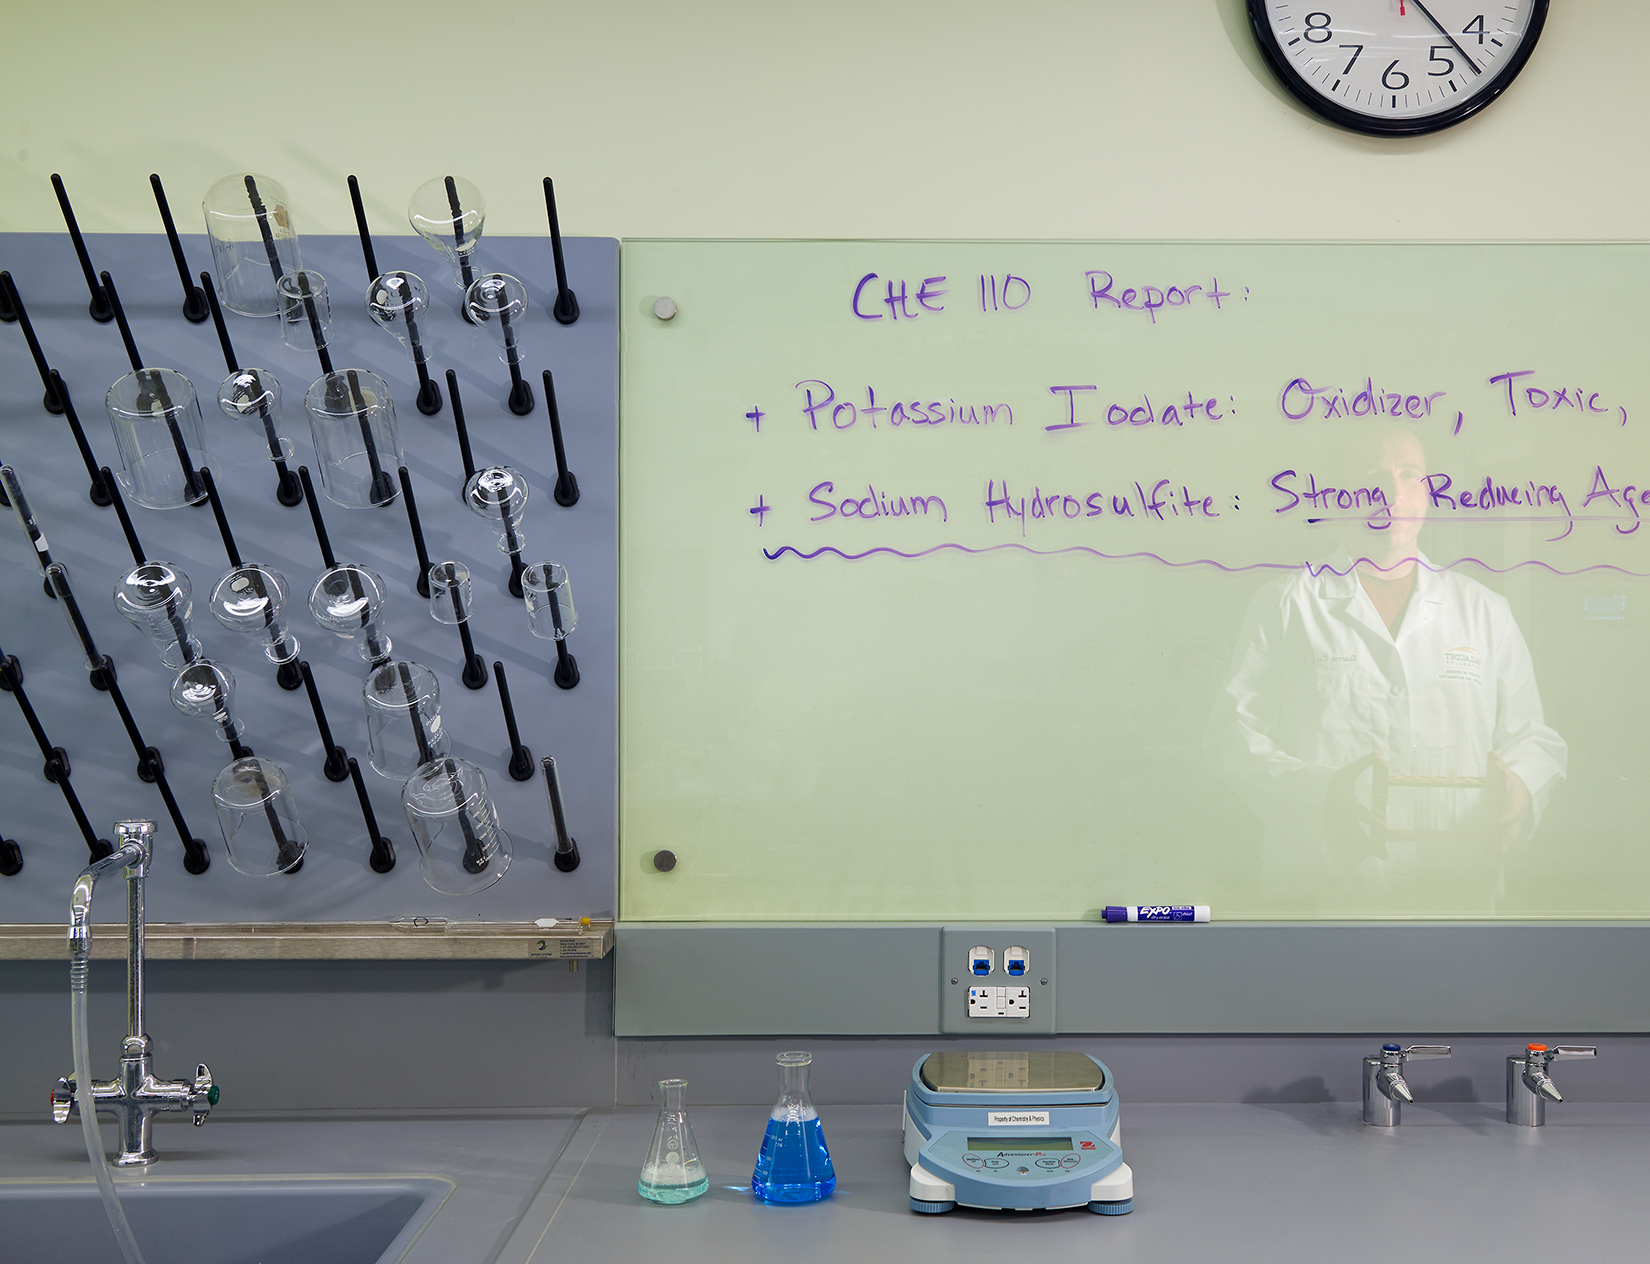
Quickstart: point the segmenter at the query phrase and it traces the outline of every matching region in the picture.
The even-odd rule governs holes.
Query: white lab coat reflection
[[[1344,904],[1348,891],[1374,895],[1408,879],[1425,878],[1430,863],[1458,870],[1501,850],[1463,843],[1484,825],[1483,790],[1391,788],[1384,813],[1389,832],[1449,830],[1455,837],[1387,841],[1365,823],[1354,835],[1325,830],[1325,798],[1336,771],[1373,755],[1396,775],[1485,777],[1492,749],[1524,783],[1533,801],[1532,829],[1566,772],[1567,746],[1545,722],[1529,652],[1506,599],[1466,576],[1436,570],[1421,556],[1414,589],[1395,638],[1387,629],[1344,554],[1266,585],[1251,601],[1229,671],[1204,736],[1205,749],[1267,823],[1260,879],[1262,894],[1330,904]],[[1371,807],[1372,771],[1363,771],[1352,787],[1359,808]]]

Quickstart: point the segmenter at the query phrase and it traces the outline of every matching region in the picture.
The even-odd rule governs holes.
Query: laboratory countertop
[[[690,1116],[712,1184],[706,1196],[678,1207],[658,1206],[639,1198],[635,1184],[657,1113],[650,1109],[439,1113],[340,1118],[212,1119],[202,1129],[162,1125],[155,1136],[163,1157],[151,1180],[317,1173],[439,1175],[455,1189],[403,1259],[458,1264],[549,1264],[553,1261],[667,1258],[675,1264],[899,1259],[904,1264],[1042,1251],[1101,1253],[1116,1262],[1211,1257],[1227,1262],[1388,1261],[1405,1253],[1481,1259],[1552,1254],[1637,1257],[1645,1235],[1644,1189],[1650,1188],[1650,1105],[1566,1103],[1552,1106],[1541,1130],[1507,1126],[1498,1103],[1414,1105],[1396,1130],[1365,1128],[1356,1105],[1123,1105],[1120,1143],[1135,1176],[1135,1212],[1117,1218],[1070,1212],[921,1215],[909,1212],[897,1106],[825,1106],[820,1114],[840,1182],[833,1197],[816,1205],[771,1208],[754,1200],[747,1187],[767,1107],[691,1107]],[[14,1123],[0,1127],[0,1182],[88,1179],[76,1128]]]

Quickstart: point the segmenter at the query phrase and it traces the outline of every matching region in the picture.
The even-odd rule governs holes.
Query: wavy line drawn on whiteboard
[[[1295,571],[1303,568],[1313,577],[1325,573],[1345,576],[1362,563],[1383,572],[1412,559],[1403,559],[1392,567],[1384,567],[1366,558],[1354,559],[1344,571],[1328,563],[1300,563],[1260,562],[1231,566],[1209,559],[1171,560],[1150,552],[1109,554],[1083,545],[1044,550],[1010,542],[977,548],[950,542],[911,552],[879,545],[853,554],[832,546],[824,546],[807,552],[786,544],[772,550],[762,549],[763,556],[770,562],[780,561],[787,552],[801,561],[813,561],[826,554],[833,554],[845,561],[854,562],[884,554],[907,560],[916,560],[947,550],[976,555],[1003,550],[1015,550],[1038,556],[1052,556],[1069,553],[1086,553],[1106,561],[1149,560],[1174,568],[1207,566],[1231,574],[1259,570]],[[1470,563],[1490,573],[1507,574],[1524,567],[1537,568],[1561,577],[1570,577],[1597,571],[1606,571],[1632,578],[1650,578],[1650,572],[1639,572],[1612,564],[1600,563],[1573,569],[1563,569],[1533,558],[1505,567],[1495,567],[1481,559],[1466,557],[1441,566],[1414,559],[1430,570],[1441,573]]]

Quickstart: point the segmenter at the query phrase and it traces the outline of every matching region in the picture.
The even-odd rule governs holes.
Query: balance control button
[[[984,1166],[988,1168],[995,1169],[1005,1168],[1009,1166],[1009,1161],[1005,1159],[997,1158],[993,1159],[985,1159]]]
[[[1061,1158],[1059,1162],[1060,1166],[1067,1169],[1076,1167],[1081,1162],[1081,1156],[1077,1154],[1069,1154]]]
[[[1036,1159],[1035,1162],[1038,1167],[1047,1168],[1058,1168],[1061,1164],[1061,1160],[1058,1159],[1045,1157]]]
[[[971,1167],[977,1168],[980,1167],[983,1161],[980,1155],[973,1153],[965,1153],[963,1156],[964,1162]]]

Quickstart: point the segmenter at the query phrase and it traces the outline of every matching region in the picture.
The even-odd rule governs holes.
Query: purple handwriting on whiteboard
[[[1296,377],[1286,384],[1280,395],[1280,410],[1290,421],[1303,421],[1316,413],[1320,420],[1338,418],[1384,416],[1417,420],[1431,417],[1435,401],[1446,395],[1444,391],[1413,393],[1395,392],[1379,387],[1369,377],[1349,395],[1341,385],[1313,385],[1306,377]]]
[[[1157,407],[1144,392],[1140,397],[1141,402],[1108,403],[1104,416],[1107,426],[1184,426],[1188,420],[1198,420],[1200,411],[1206,421],[1219,422],[1225,418],[1218,398],[1187,391],[1184,404],[1177,402]],[[1070,431],[1099,423],[1086,404],[1083,409],[1084,417],[1080,421],[1078,399],[1098,389],[1095,385],[1059,385],[1048,387],[1051,394],[1065,396],[1065,421],[1043,427],[1047,432]]]
[[[1159,313],[1208,303],[1216,310],[1222,310],[1223,301],[1233,297],[1233,293],[1221,289],[1217,278],[1211,277],[1209,284],[1167,285],[1140,284],[1130,285],[1118,282],[1110,271],[1096,269],[1086,271],[1084,275],[1088,282],[1091,307],[1098,311],[1127,311],[1146,315],[1150,323],[1157,324]]]
[[[1625,426],[1629,417],[1625,406],[1601,404],[1601,392],[1579,387],[1554,385],[1550,381],[1539,384],[1521,380],[1535,376],[1535,370],[1516,370],[1489,377],[1489,383],[1504,385],[1509,409],[1513,416],[1518,416],[1521,405],[1527,413],[1545,410],[1611,415],[1619,418],[1618,425]]]
[[[953,396],[943,400],[896,399],[892,402],[879,404],[875,388],[865,387],[865,402],[859,405],[847,399],[839,400],[830,383],[815,379],[806,379],[795,384],[803,395],[801,410],[811,429],[849,430],[862,422],[868,423],[869,429],[955,425],[1013,425],[1013,409],[1006,403],[959,403]]]
[[[1099,491],[1049,492],[1036,485],[1030,495],[1012,496],[1007,479],[1002,480],[999,492],[997,479],[988,479],[985,500],[989,524],[996,525],[1000,516],[1009,526],[1017,526],[1023,537],[1031,520],[1076,520],[1110,515],[1164,522],[1177,518],[1217,518],[1222,515],[1213,508],[1214,496],[1199,496],[1184,485],[1175,486],[1170,479],[1160,479],[1148,488],[1137,480],[1120,495]]]
[[[866,483],[867,496],[861,497],[856,492],[846,497],[836,497],[834,482],[822,481],[810,489],[808,496],[811,505],[825,511],[809,518],[810,522],[819,522],[838,517],[866,519],[937,516],[940,522],[948,522],[948,511],[942,497],[890,492]]]
[[[851,303],[853,315],[864,321],[915,319],[924,313],[937,314],[946,310],[940,301],[948,292],[946,276],[931,276],[908,284],[906,280],[886,280],[881,287],[874,285],[880,278],[876,272],[869,272],[859,280],[853,292]],[[876,310],[879,304],[887,311]],[[877,298],[879,287],[884,292]]]

